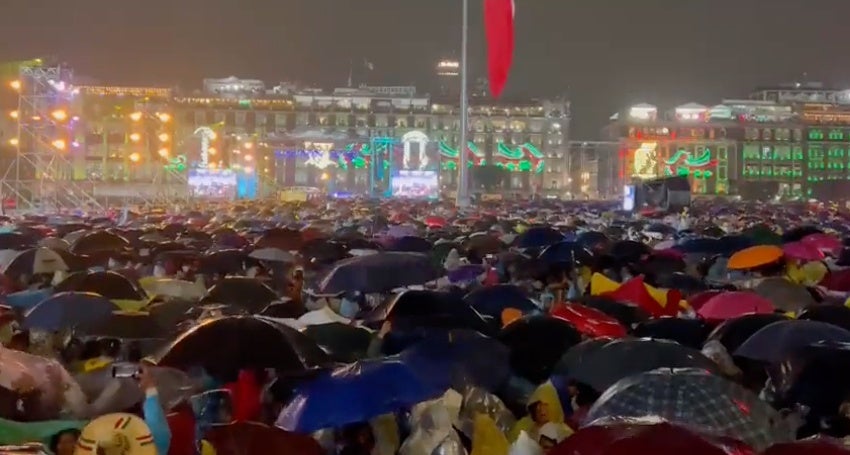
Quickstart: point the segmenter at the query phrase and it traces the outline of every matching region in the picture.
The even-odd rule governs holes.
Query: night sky
[[[459,54],[460,0],[5,0],[0,11],[0,61],[54,55],[74,66],[78,72],[109,83],[199,86],[202,77],[255,77],[271,82],[285,80],[327,87],[345,85],[350,62],[373,61],[375,71],[358,75],[356,82],[424,85],[432,75],[436,59]],[[691,101],[715,103],[722,97],[745,96],[751,87],[800,79],[821,80],[840,87],[850,84],[850,60],[848,56],[850,0],[517,0],[517,47],[515,64],[506,96],[512,98],[569,94],[574,106],[574,138],[593,138],[611,113],[632,103],[645,101],[665,106]],[[471,62],[473,71],[482,74],[485,53],[481,23],[481,0],[471,0]]]

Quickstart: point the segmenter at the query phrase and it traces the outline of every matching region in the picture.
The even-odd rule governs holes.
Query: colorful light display
[[[694,156],[686,150],[680,149],[670,158],[664,161],[664,176],[692,176],[699,179],[706,179],[711,178],[713,174],[712,170],[717,166],[717,161],[712,158],[710,149],[706,149],[698,156]]]

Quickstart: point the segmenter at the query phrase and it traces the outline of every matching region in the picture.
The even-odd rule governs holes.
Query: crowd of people
[[[627,453],[792,454],[848,453],[843,440],[850,435],[850,279],[850,211],[824,204],[755,205],[701,201],[682,213],[618,211],[611,203],[543,201],[523,204],[499,201],[460,210],[442,201],[352,199],[291,204],[243,203],[170,209],[147,208],[100,216],[73,214],[4,216],[0,228],[0,453],[192,455],[196,454],[415,455],[448,454],[610,455]]]

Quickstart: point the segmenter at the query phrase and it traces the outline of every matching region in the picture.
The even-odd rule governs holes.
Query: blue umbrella
[[[724,247],[719,239],[711,238],[690,238],[682,241],[673,247],[675,249],[684,253],[693,254],[701,253],[710,254],[719,254],[723,251]]]
[[[10,294],[4,297],[5,304],[15,309],[23,310],[27,310],[33,307],[53,294],[53,290],[49,288],[44,289],[20,291],[15,293]]]
[[[525,314],[540,310],[520,287],[513,285],[498,285],[493,286],[483,287],[475,290],[466,295],[464,299],[471,307],[480,313],[496,320],[500,320],[502,312],[507,308],[513,308],[519,310]]]
[[[559,231],[553,228],[546,226],[538,226],[529,229],[521,234],[514,240],[513,245],[518,248],[540,248],[555,244],[564,240],[564,235]]]
[[[772,323],[757,331],[742,344],[738,348],[734,353],[737,356],[770,363],[780,363],[785,361],[807,346],[823,341],[850,343],[850,332],[837,326],[824,322],[808,320],[786,320]]]
[[[407,365],[396,359],[383,359],[379,361],[365,361],[346,366],[319,377],[300,389],[294,399],[283,409],[276,422],[276,426],[292,432],[308,433],[327,428],[334,428],[353,423],[362,422],[383,414],[393,413],[439,396],[445,391],[424,381]]]
[[[27,311],[25,315],[24,325],[29,328],[50,331],[57,331],[62,329],[95,324],[108,319],[114,311],[121,310],[114,303],[99,294],[80,292],[62,292],[54,295],[41,302]]]
[[[475,386],[484,388],[490,391],[495,391],[505,383],[510,374],[509,357],[510,353],[507,347],[498,341],[471,330],[452,330],[441,332],[433,332],[418,343],[402,352],[400,356],[403,361],[428,383],[442,389],[464,390],[466,386]]]

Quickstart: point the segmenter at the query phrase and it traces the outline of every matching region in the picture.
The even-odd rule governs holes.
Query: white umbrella
[[[273,262],[295,262],[295,258],[293,254],[289,252],[276,248],[264,248],[253,251],[249,256],[250,257],[259,260]]]

